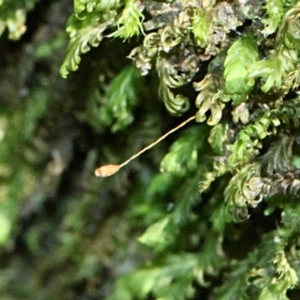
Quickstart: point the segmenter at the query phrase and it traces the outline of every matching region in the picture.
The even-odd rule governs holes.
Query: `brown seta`
[[[172,129],[165,134],[149,145],[145,147],[138,152],[132,156],[127,160],[121,164],[111,164],[105,165],[100,167],[95,170],[95,175],[98,177],[107,177],[112,175],[116,173],[124,166],[128,164],[128,163],[136,158],[146,151],[148,150],[157,144],[171,134],[176,131],[180,128],[184,126],[189,122],[195,119],[195,116],[192,116],[180,124],[176,127]]]

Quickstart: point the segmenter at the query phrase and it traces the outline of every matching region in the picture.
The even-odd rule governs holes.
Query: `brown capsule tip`
[[[98,177],[107,177],[112,175],[119,171],[120,167],[120,165],[105,165],[98,168],[95,171],[95,175]]]

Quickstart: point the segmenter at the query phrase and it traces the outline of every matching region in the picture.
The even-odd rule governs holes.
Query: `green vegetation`
[[[300,130],[300,88],[300,4],[294,0],[258,1],[193,1],[77,0],[73,1],[0,0],[0,229],[0,297],[5,300],[28,299],[96,299],[119,300],[149,299],[168,300],[199,299],[241,300],[299,299],[300,215]],[[96,178],[93,169],[106,164],[118,164],[191,116],[196,116],[193,121],[109,178]]]

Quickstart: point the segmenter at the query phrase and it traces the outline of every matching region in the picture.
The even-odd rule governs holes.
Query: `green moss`
[[[0,0],[1,67],[0,80],[0,293],[1,299],[169,299],[295,299],[299,294],[299,192],[300,188],[299,167],[299,24],[300,8],[297,1],[203,1],[201,6],[196,0],[148,1],[84,0],[51,2]],[[184,120],[195,120],[109,178],[95,178],[94,169],[99,165],[123,161],[180,123],[174,116],[183,116]]]

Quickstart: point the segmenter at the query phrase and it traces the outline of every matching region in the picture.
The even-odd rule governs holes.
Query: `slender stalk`
[[[192,116],[180,124],[176,127],[172,129],[152,143],[141,150],[132,156],[127,160],[121,164],[117,165],[105,165],[100,167],[95,170],[95,175],[99,177],[106,177],[114,174],[119,171],[119,169],[128,164],[128,163],[136,158],[160,142],[168,136],[179,129],[180,128],[184,126],[189,122],[195,119],[195,116]]]
[[[141,150],[137,153],[132,156],[127,160],[120,165],[120,168],[128,164],[128,163],[136,158],[160,142],[168,136],[179,129],[180,128],[184,126],[189,122],[194,119],[195,119],[195,116],[193,116],[191,117],[180,124],[176,127],[172,129],[162,136],[152,143]]]

